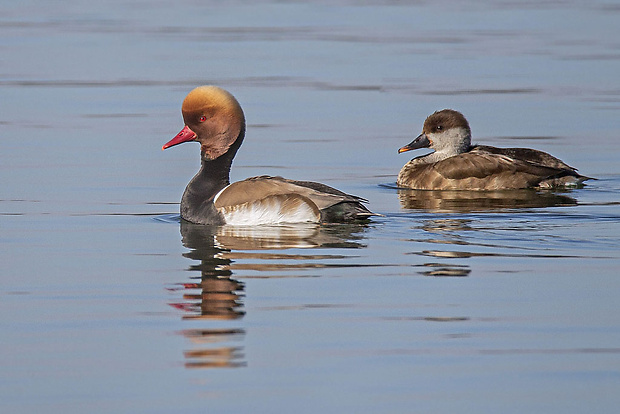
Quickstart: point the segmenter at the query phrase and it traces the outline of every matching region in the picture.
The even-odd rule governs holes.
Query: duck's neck
[[[413,165],[432,164],[443,160],[450,157],[445,154],[436,152],[433,152],[428,154],[416,157],[412,159],[409,163]]]
[[[201,201],[211,200],[218,192],[230,183],[229,175],[234,155],[227,153],[214,160],[202,159],[200,169],[187,186],[186,192],[189,191],[195,196],[201,199]]]
[[[203,154],[201,161],[201,168],[188,184],[182,197],[181,202],[181,217],[188,221],[200,224],[223,224],[223,219],[216,209],[213,203],[213,199],[217,193],[230,184],[230,180],[229,175],[233,159],[244,137],[241,135],[225,154],[213,160],[209,160]]]

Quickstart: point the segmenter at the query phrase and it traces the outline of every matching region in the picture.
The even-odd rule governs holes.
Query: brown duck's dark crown
[[[423,130],[424,134],[436,133],[455,128],[464,128],[470,135],[471,133],[470,127],[467,120],[460,112],[450,109],[443,109],[445,110],[437,111],[432,114],[425,120]]]

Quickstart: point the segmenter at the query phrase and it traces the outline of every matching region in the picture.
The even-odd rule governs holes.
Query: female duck
[[[590,178],[578,174],[576,169],[545,152],[524,148],[499,148],[481,145],[471,145],[471,132],[468,122],[462,114],[449,108],[434,113],[425,120],[422,133],[411,143],[399,149],[399,153],[420,148],[432,148],[433,153],[413,159],[402,168],[397,179],[397,185],[405,188],[429,190],[495,190],[533,188],[573,187]]]
[[[313,182],[289,180],[281,177],[259,176],[230,184],[229,173],[233,159],[243,140],[245,133],[245,118],[240,105],[229,92],[214,86],[201,86],[191,91],[183,101],[182,110],[185,127],[174,138],[164,145],[164,149],[189,141],[198,141],[201,145],[201,168],[187,186],[181,200],[181,217],[190,222],[201,224],[223,224],[246,225],[310,222],[340,222],[367,218],[373,215],[362,203],[367,200],[343,192],[323,184]]]

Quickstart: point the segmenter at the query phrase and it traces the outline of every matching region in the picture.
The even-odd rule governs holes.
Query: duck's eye
[[[200,122],[203,122],[207,120],[207,117],[203,115],[203,116],[200,117]]]
[[[438,125],[436,128],[437,131],[441,131],[443,128],[443,126],[442,125]]]

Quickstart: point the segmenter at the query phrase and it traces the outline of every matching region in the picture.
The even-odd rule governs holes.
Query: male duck
[[[198,141],[201,145],[201,168],[187,186],[181,199],[180,212],[183,219],[193,223],[220,225],[224,224],[245,225],[314,222],[342,222],[367,218],[373,215],[362,203],[367,200],[340,191],[326,185],[314,182],[289,180],[281,177],[259,176],[230,184],[229,173],[233,159],[243,140],[245,133],[245,119],[240,104],[229,92],[214,86],[201,86],[191,91],[183,101],[182,110],[185,127],[171,140],[161,148],[165,149],[188,141]]]

